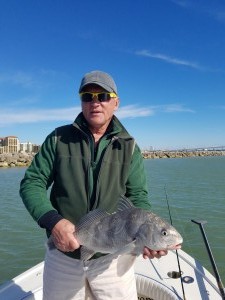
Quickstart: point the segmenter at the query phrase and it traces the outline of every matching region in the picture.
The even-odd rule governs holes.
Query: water
[[[14,168],[4,169],[0,168],[0,229],[0,283],[1,283],[19,274],[42,260],[44,256],[44,246],[45,236],[44,231],[40,229],[32,219],[26,210],[18,193],[19,191],[19,184],[24,175],[25,168]]]
[[[196,219],[205,220],[208,222],[204,227],[219,271],[224,284],[225,282],[225,265],[224,260],[225,236],[224,232],[225,224],[225,157],[203,157],[199,158],[165,159],[145,160],[146,169],[149,182],[149,187],[152,205],[152,210],[169,221],[169,217],[166,198],[168,199],[169,204],[172,217],[173,225],[180,231],[184,238],[184,242],[183,249],[196,258],[208,269],[212,272],[211,267],[201,234],[198,226],[191,222],[191,219]],[[18,194],[19,188],[19,184],[25,172],[25,168],[13,168],[9,169],[0,169],[0,203],[1,207],[0,214],[0,283],[10,279],[43,260],[45,251],[44,247],[45,239],[45,234],[44,230],[39,228],[27,212]]]
[[[183,249],[191,255],[198,259],[211,273],[212,269],[199,227],[190,221],[193,219],[198,220],[206,220],[207,224],[204,227],[214,257],[223,282],[225,283],[225,233],[224,235],[225,222],[225,157],[206,157],[196,158],[145,160],[147,172],[149,179],[149,186],[152,202],[152,209],[169,221],[170,220],[168,211],[166,197],[169,203],[173,224],[180,232],[184,239]]]

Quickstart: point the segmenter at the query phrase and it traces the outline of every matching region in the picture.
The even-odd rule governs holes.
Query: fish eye
[[[167,236],[168,234],[168,233],[164,228],[161,232],[161,233],[163,236]]]

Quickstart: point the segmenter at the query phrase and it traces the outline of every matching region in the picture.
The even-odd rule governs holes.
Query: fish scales
[[[153,250],[163,250],[178,249],[183,241],[182,237],[175,228],[162,219],[158,215],[140,208],[134,207],[132,203],[128,199],[121,195],[116,213],[112,214],[99,210],[92,211],[82,218],[78,225],[76,227],[76,237],[81,245],[81,258],[84,260],[90,259],[96,252],[107,253],[121,253],[125,252],[139,255],[143,250],[145,246]]]

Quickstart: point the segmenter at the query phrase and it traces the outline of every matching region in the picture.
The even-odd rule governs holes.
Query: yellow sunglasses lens
[[[80,97],[82,102],[90,102],[92,101],[94,96],[97,96],[98,101],[101,102],[105,102],[109,101],[112,97],[116,97],[116,94],[112,93],[104,92],[99,93],[83,92],[84,93],[80,93]]]

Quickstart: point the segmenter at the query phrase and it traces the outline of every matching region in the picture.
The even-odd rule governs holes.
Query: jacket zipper
[[[95,209],[97,206],[98,201],[97,201],[99,194],[99,179],[101,175],[102,166],[101,164],[99,171],[96,183],[97,186],[96,187],[95,201],[93,205],[93,208],[91,209]],[[115,141],[119,139],[119,137],[115,136],[114,135],[111,139],[111,140],[108,145],[107,144],[106,150],[102,158],[102,162],[104,159],[107,155],[109,151],[110,147]]]
[[[87,196],[87,210],[86,208],[87,214],[90,210],[90,186],[89,181],[90,183],[90,178],[91,174],[90,174],[92,166],[91,167],[92,162],[92,158],[94,154],[93,149],[93,144],[91,140],[91,139],[88,134],[77,126],[74,126],[79,130],[80,130],[85,137],[87,141],[87,142],[90,146],[90,154],[89,159],[87,165],[87,181],[84,183],[88,186],[86,186]]]

